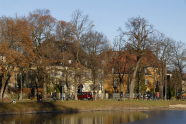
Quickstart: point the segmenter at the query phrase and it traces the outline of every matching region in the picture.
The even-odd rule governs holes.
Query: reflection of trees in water
[[[145,114],[140,112],[133,112],[115,111],[108,111],[94,112],[90,111],[90,112],[77,113],[73,114],[34,114],[23,115],[7,116],[1,116],[0,119],[0,124],[7,123],[14,123],[12,124],[19,123],[36,124],[40,123],[41,124],[113,124],[130,122],[147,118],[148,115]]]

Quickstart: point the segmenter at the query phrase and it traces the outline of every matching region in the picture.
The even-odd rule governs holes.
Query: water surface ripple
[[[146,111],[142,112],[145,113],[149,115],[149,117],[145,119],[137,121],[126,123],[129,124],[186,124],[186,110],[159,110],[155,111]]]

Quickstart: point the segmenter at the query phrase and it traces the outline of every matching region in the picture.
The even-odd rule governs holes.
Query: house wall
[[[114,79],[118,79],[118,87],[116,89],[119,93],[120,91],[120,84],[119,79],[117,74],[111,75],[110,73],[109,75],[105,76],[104,81],[104,85],[106,93],[110,93],[109,94],[116,92],[115,91],[113,86],[115,85],[112,83],[114,83]],[[128,82],[127,84],[128,80],[128,75],[124,75],[123,81],[121,85],[121,90],[124,94],[127,90],[127,88]]]
[[[156,80],[155,85],[158,83],[156,82],[160,80],[160,76],[157,74],[157,70],[159,69],[155,69],[155,75],[154,72],[154,68],[150,67],[146,68],[150,71],[151,75],[145,75],[145,79],[148,79],[149,84],[148,82],[147,87],[147,91],[151,92],[149,91],[154,88],[154,74],[156,78]]]
[[[110,75],[106,75],[104,79],[104,83],[105,91],[110,94],[111,94],[115,92],[113,87],[114,79],[118,79],[118,87],[115,89],[119,90],[117,91],[120,92],[120,86],[119,81],[118,74],[108,74]],[[150,92],[150,89],[154,88],[154,74],[156,77],[156,84],[158,80],[159,82],[159,75],[157,73],[157,68],[156,71],[155,75],[154,73],[154,68],[149,67],[147,68],[148,70],[151,74],[149,75],[145,75],[145,79],[148,79],[147,90],[145,90]],[[124,74],[123,81],[124,81],[121,86],[121,90],[123,93],[127,92],[128,78],[128,74]],[[129,78],[132,79],[132,78],[133,77]],[[131,75],[132,77],[132,74]]]

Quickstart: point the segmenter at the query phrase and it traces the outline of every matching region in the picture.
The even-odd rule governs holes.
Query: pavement
[[[186,108],[186,104],[178,104],[176,105],[169,105],[169,108]]]

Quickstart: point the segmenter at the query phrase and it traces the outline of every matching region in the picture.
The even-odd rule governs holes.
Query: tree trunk
[[[175,97],[176,99],[177,93],[177,87],[175,87],[175,95],[174,93]]]
[[[93,79],[93,100],[95,100],[96,96],[96,90],[95,79]]]
[[[133,99],[133,95],[135,83],[136,79],[136,75],[139,65],[140,61],[138,60],[136,64],[136,66],[132,76],[132,79],[130,87],[130,99]]]
[[[3,94],[5,89],[7,76],[7,73],[5,73],[2,80],[2,83],[0,95],[0,100],[3,100],[4,95]]]
[[[141,76],[140,74],[139,86],[139,95],[138,93],[139,97],[138,100],[141,96]]]
[[[131,84],[130,77],[130,69],[129,67],[128,79],[127,91],[130,92],[130,82]]]
[[[105,88],[103,83],[103,94],[102,92],[103,97],[101,98],[106,99]]]
[[[5,86],[5,81],[2,81],[2,83],[0,95],[0,100],[3,100],[3,94]],[[4,80],[4,79],[3,78],[3,80]]]
[[[44,73],[44,77],[43,88],[43,98],[44,100],[47,99],[47,91],[46,78]]]
[[[167,99],[167,73],[166,64],[166,60],[165,63],[164,76],[165,74],[164,78],[166,75],[165,84],[165,99]]]
[[[78,100],[77,93],[77,86],[76,84],[74,90],[75,100]]]
[[[38,88],[37,83],[38,85],[38,80],[37,76],[35,76],[35,80],[34,93],[34,99],[37,99]]]
[[[161,67],[160,72],[160,99],[163,99],[163,70],[162,72],[163,69]]]
[[[67,89],[67,100],[71,99],[70,98],[70,86],[68,84]]]
[[[154,87],[154,91],[153,91],[155,95],[156,82],[156,77],[155,72],[156,74],[155,69],[156,68],[152,68],[154,69],[154,82],[153,80]]]

